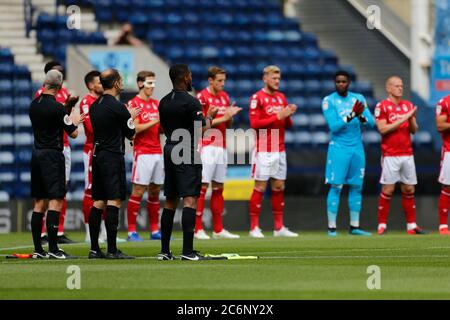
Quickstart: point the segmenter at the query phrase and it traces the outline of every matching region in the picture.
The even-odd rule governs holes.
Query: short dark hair
[[[49,62],[45,64],[44,68],[44,72],[46,73],[50,70],[54,68],[56,66],[61,66],[62,68],[62,64],[60,62],[56,61],[52,60],[54,61],[49,61]]]
[[[144,82],[147,77],[155,77],[155,73],[152,71],[140,71],[137,75],[136,81],[138,82],[140,81]]]
[[[86,86],[88,89],[88,85],[93,81],[95,77],[99,77],[101,73],[100,72],[96,70],[92,70],[85,75],[84,80]]]
[[[212,66],[208,68],[208,78],[216,79],[214,78],[219,74],[226,74],[226,71],[224,69],[217,66]]]
[[[115,82],[116,82],[120,79],[120,75],[117,69],[107,69],[100,74],[100,81],[102,85],[105,90],[112,89],[114,86]]]
[[[172,84],[177,84],[181,82],[184,78],[190,71],[188,65],[184,64],[175,64],[170,67],[169,74]]]
[[[345,76],[349,81],[351,80],[351,76],[350,75],[347,71],[343,70],[340,70],[336,72],[334,78],[335,79],[339,76]]]

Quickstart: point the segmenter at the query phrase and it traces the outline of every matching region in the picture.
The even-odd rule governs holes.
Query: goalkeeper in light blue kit
[[[328,225],[328,236],[337,236],[336,224],[341,192],[344,185],[349,185],[348,203],[350,211],[350,235],[369,236],[372,234],[361,230],[359,222],[362,200],[362,188],[365,171],[365,154],[361,136],[361,125],[375,127],[375,121],[367,106],[367,102],[363,96],[349,91],[350,81],[350,75],[345,71],[338,71],[335,76],[336,92],[324,98],[322,106],[323,112],[331,133],[326,166],[326,184],[330,185],[327,201]]]

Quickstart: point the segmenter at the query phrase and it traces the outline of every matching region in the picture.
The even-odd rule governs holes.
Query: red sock
[[[142,197],[139,197],[131,195],[128,202],[127,209],[128,228],[128,232],[136,232],[136,223],[137,217],[139,213],[140,205]]]
[[[46,232],[46,214],[45,212],[42,216],[42,223],[41,236],[45,234]]]
[[[252,230],[257,227],[259,227],[259,216],[261,212],[261,208],[262,202],[264,195],[264,193],[254,189],[252,195],[250,199],[249,207],[250,215],[250,230]]]
[[[147,209],[149,217],[150,230],[151,232],[155,232],[159,230],[159,215],[160,205],[159,196],[155,196],[151,197],[149,195],[147,202]]]
[[[212,215],[214,232],[218,233],[222,231],[223,229],[223,220],[222,218],[224,207],[223,188],[212,189],[214,190],[212,192],[210,206]]]
[[[379,197],[378,206],[378,224],[387,224],[388,217],[390,209],[390,202],[392,198],[392,197],[385,194],[386,193],[381,192]]]
[[[197,203],[196,218],[195,232],[197,232],[199,230],[203,229],[202,221],[203,211],[204,213],[205,199],[206,193],[207,191],[207,187],[202,186],[200,196],[198,199]]]
[[[439,212],[439,219],[440,225],[447,225],[448,223],[448,213],[450,206],[450,193],[446,190],[441,190],[441,194],[439,198],[439,202],[438,206]]]
[[[272,208],[274,219],[274,230],[278,231],[279,230],[283,227],[283,222],[284,200],[284,191],[276,191],[272,190],[271,195]]]
[[[82,208],[84,219],[85,224],[87,224],[89,221],[89,217],[91,209],[93,205],[92,194],[90,189],[86,189],[84,193],[84,196],[82,204]]]
[[[416,210],[414,194],[406,194],[402,193],[402,205],[405,212],[406,218],[406,222],[409,223],[415,223],[416,221]]]
[[[65,217],[67,209],[67,201],[65,197],[64,196],[62,208],[60,213],[59,218],[58,234],[64,234],[64,225]]]

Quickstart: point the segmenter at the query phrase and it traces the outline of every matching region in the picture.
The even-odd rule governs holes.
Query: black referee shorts
[[[174,164],[171,157],[172,150],[175,145],[166,144],[164,147],[164,168],[165,172],[164,189],[165,197],[182,198],[190,196],[199,197],[202,183],[202,164]]]
[[[35,149],[32,154],[31,165],[31,197],[38,199],[63,199],[66,193],[65,164],[65,159],[62,151],[50,149]]]
[[[99,151],[97,155],[92,158],[92,198],[95,200],[112,200],[119,199],[123,201],[126,197],[126,176],[124,155],[105,151]]]

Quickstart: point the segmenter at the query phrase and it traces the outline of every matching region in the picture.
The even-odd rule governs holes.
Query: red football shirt
[[[224,116],[226,110],[230,105],[230,100],[228,95],[226,92],[222,91],[214,95],[210,92],[209,88],[205,88],[199,93],[198,93],[197,97],[200,102],[202,106],[202,110],[205,117],[210,107],[218,107],[218,111],[215,118],[219,118]],[[210,145],[219,147],[226,148],[226,137],[227,121],[212,128],[212,130],[208,130],[204,135],[202,139],[201,145],[204,146]],[[220,134],[216,131],[213,129],[219,130]]]
[[[134,141],[134,151],[135,155],[144,154],[162,154],[159,131],[160,125],[159,123],[146,130],[136,134]],[[159,118],[159,113],[158,108],[159,104],[157,100],[150,98],[149,101],[145,101],[137,95],[133,99],[128,102],[128,106],[135,108],[142,107],[142,112],[137,118],[140,124],[147,123]]]
[[[66,88],[62,87],[57,93],[57,94],[55,97],[57,102],[58,102],[64,105],[66,101],[70,94]],[[66,133],[64,130],[63,135],[63,142],[65,147],[70,146],[68,138]],[[45,86],[42,86],[35,94],[35,98],[41,95],[45,89]]]
[[[256,130],[256,152],[280,152],[285,151],[285,129],[292,127],[292,119],[289,117],[279,121],[276,114],[288,105],[287,101],[283,93],[277,91],[272,95],[262,89],[251,97],[250,102],[249,115],[251,127]]]
[[[94,135],[91,122],[89,113],[91,105],[96,101],[97,97],[94,96],[90,94],[88,94],[81,100],[80,107],[80,114],[83,113],[86,115],[83,123],[85,135],[86,135],[86,140],[84,146],[84,152],[87,153],[93,149]]]
[[[413,155],[413,151],[411,139],[411,135],[409,121],[406,121],[395,130],[383,136],[382,137],[381,147],[383,156],[409,156]],[[410,102],[405,100],[400,100],[398,105],[388,99],[386,99],[378,103],[375,109],[375,116],[376,120],[386,120],[387,125],[393,123],[401,117],[413,109],[414,105]]]
[[[436,108],[436,116],[446,115],[447,117],[446,123],[450,123],[450,95],[440,100]],[[442,140],[443,142],[442,147],[444,152],[450,152],[450,133],[448,132],[443,132],[445,133],[441,133]]]

